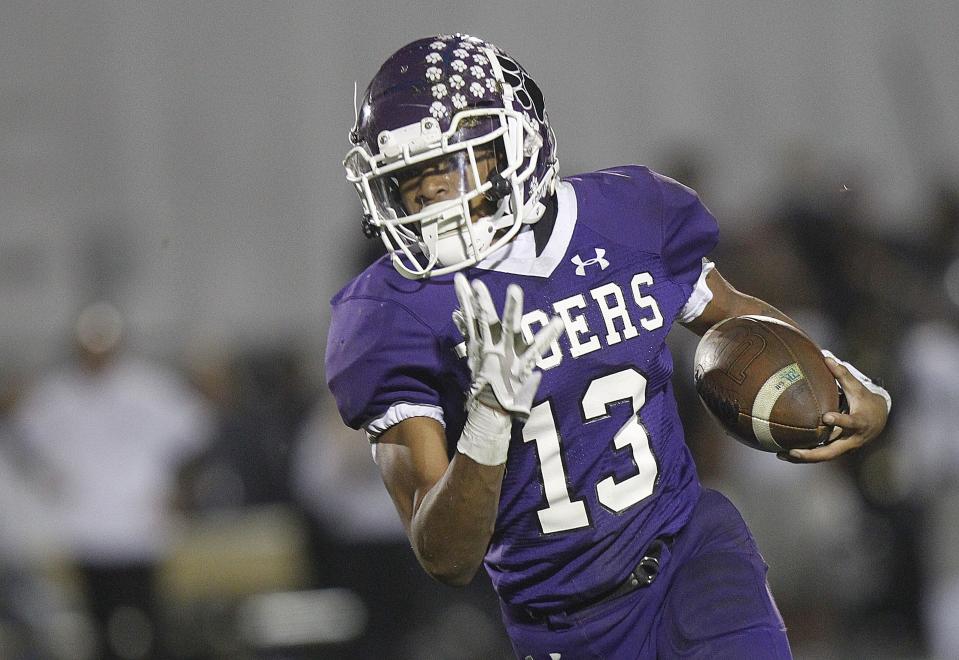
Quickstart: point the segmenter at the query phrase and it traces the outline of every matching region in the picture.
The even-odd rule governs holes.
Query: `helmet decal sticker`
[[[504,80],[513,88],[515,97],[523,108],[533,111],[538,119],[542,121],[545,115],[544,100],[542,93],[538,86],[515,61],[502,53],[498,53],[497,58],[503,72]]]
[[[449,114],[448,108],[442,103],[438,101],[434,101],[430,107],[430,113],[434,118],[441,119]]]

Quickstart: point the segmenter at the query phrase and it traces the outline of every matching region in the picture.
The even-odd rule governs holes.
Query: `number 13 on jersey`
[[[619,514],[652,494],[657,474],[657,465],[650,447],[649,436],[637,413],[645,405],[646,378],[634,369],[626,369],[615,373],[594,379],[587,388],[581,403],[585,422],[596,420],[608,415],[608,405],[629,399],[632,406],[630,418],[613,436],[612,443],[616,449],[630,448],[639,473],[617,482],[611,474],[595,484],[598,502]],[[561,532],[590,525],[584,499],[572,500],[570,496],[560,437],[557,431],[551,403],[547,400],[533,408],[523,431],[524,442],[535,442],[540,464],[547,507],[538,511],[539,520],[544,533]],[[595,442],[607,442],[605,438],[596,438]]]

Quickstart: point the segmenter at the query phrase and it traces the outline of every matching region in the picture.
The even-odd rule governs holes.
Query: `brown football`
[[[778,452],[795,448],[810,448],[826,442],[834,428],[821,422],[824,412],[839,410],[840,397],[838,384],[830,371],[818,346],[804,334],[787,323],[765,316],[742,316],[724,320],[708,330],[700,340],[695,355],[694,380],[697,392],[706,407],[728,433],[748,446],[765,451]]]

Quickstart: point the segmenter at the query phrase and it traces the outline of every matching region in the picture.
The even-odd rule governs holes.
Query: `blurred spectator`
[[[174,497],[177,466],[203,448],[209,425],[208,414],[200,398],[164,367],[121,352],[124,325],[120,314],[114,306],[100,301],[84,309],[77,320],[75,360],[41,378],[17,406],[14,417],[17,435],[36,461],[46,482],[38,486],[51,500],[64,549],[79,571],[97,629],[97,658],[139,658],[161,656],[154,590],[155,571],[171,542],[170,507]]]
[[[959,447],[956,436],[959,420],[959,331],[954,318],[944,317],[921,322],[909,333],[903,344],[901,359],[903,364],[906,396],[902,397],[898,412],[896,456],[895,465],[899,495],[922,511],[919,544],[922,548],[923,587],[920,607],[926,638],[934,658],[959,658],[959,634],[955,622],[955,613],[959,607],[959,561],[956,550],[959,536]]]
[[[43,649],[45,656],[60,658],[53,648],[57,631],[50,628],[56,594],[50,593],[38,572],[36,558],[48,555],[56,534],[42,490],[30,478],[35,472],[28,452],[21,446],[11,428],[9,413],[21,394],[21,380],[5,370],[0,375],[0,658],[29,658],[31,651]]]
[[[290,502],[290,453],[309,410],[314,396],[299,355],[287,346],[249,348],[234,356],[219,358],[208,356],[195,359],[190,368],[192,380],[216,410],[215,428],[207,450],[189,466],[184,505],[198,511]]]
[[[325,395],[310,416],[301,432],[294,454],[292,484],[297,498],[325,531],[341,543],[378,543],[402,546],[403,555],[410,552],[405,532],[374,463],[370,446],[362,432],[352,430],[338,422],[338,414],[329,395]]]

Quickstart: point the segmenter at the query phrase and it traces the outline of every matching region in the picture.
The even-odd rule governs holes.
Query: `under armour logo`
[[[605,270],[610,265],[609,261],[604,258],[606,251],[604,248],[595,248],[595,258],[584,260],[577,254],[572,257],[571,261],[576,267],[575,273],[579,276],[585,276],[586,266],[596,264],[600,266],[601,270]]]

